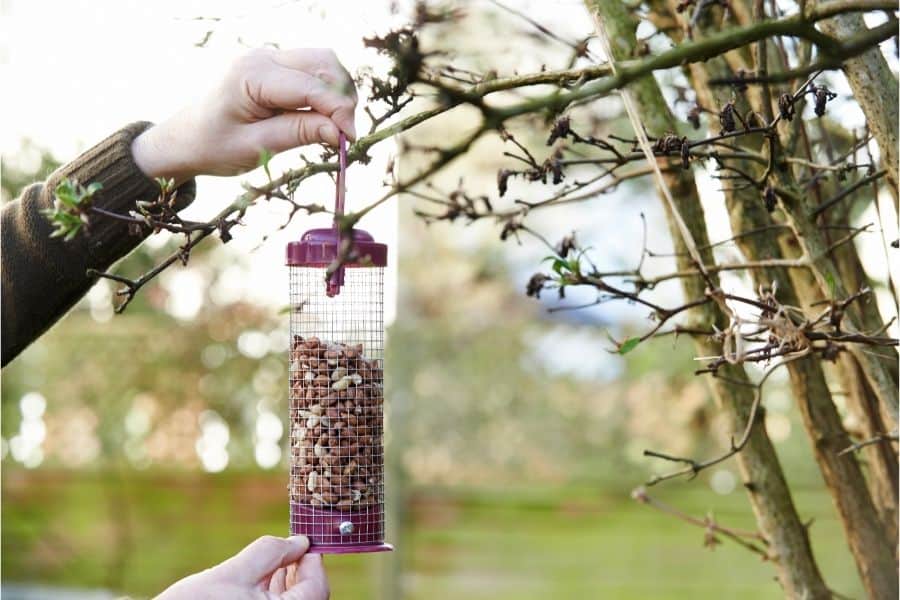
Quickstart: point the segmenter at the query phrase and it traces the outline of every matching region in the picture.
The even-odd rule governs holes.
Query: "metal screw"
[[[345,521],[340,523],[339,530],[342,535],[348,535],[354,532],[354,524],[349,521]]]

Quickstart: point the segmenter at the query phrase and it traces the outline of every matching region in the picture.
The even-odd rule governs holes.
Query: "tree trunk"
[[[867,481],[884,530],[891,543],[895,560],[898,540],[898,493],[897,455],[889,440],[862,449],[869,471]],[[862,435],[868,439],[889,431],[888,423],[892,422],[884,404],[880,404],[857,359],[844,353],[839,357],[836,367],[837,376],[847,396],[847,407],[862,427]],[[850,290],[872,288],[861,263],[856,247],[851,243],[836,248],[831,254],[845,287]],[[790,273],[799,301],[808,306],[827,298],[810,272],[793,268]],[[797,118],[789,127],[779,128],[781,147],[795,151],[801,145],[800,140],[808,140],[807,125]],[[881,330],[884,324],[873,295],[859,301],[863,329],[867,331]],[[770,119],[772,99],[761,93],[763,86],[750,86],[747,95],[753,109]],[[730,5],[738,22],[745,26],[751,23],[752,11],[748,0],[735,0]],[[869,351],[881,352],[889,358],[883,361],[895,388],[898,381],[897,353],[892,347]],[[830,210],[831,224],[848,225],[852,198]],[[732,52],[725,56],[733,70],[748,70],[747,53]],[[763,76],[767,70],[765,62],[767,55],[778,61],[780,55],[762,49],[756,53],[756,70]],[[795,240],[780,238],[784,256],[796,257],[802,250]],[[839,180],[834,186],[834,179],[821,179],[816,186],[818,193],[825,191],[829,197],[839,191]],[[888,70],[885,85],[890,87],[889,94],[896,95],[896,81]],[[869,57],[870,62],[884,64],[883,56],[876,52],[878,57]],[[870,193],[870,187],[855,192],[854,196],[861,197]],[[755,10],[761,10],[761,0],[756,0]],[[872,97],[874,90],[868,89],[865,93]],[[781,69],[789,68],[782,62]],[[896,124],[896,115],[890,118]]]
[[[871,598],[894,597],[897,593],[897,579],[893,557],[896,539],[892,532],[896,527],[885,528],[855,456],[839,454],[851,444],[832,399],[821,363],[817,358],[809,358],[787,364],[793,394],[813,446],[814,455],[839,514],[847,540],[864,584]],[[734,233],[749,231],[772,224],[761,204],[758,192],[754,190],[749,193],[725,193]],[[802,306],[787,270],[778,268],[751,271],[755,286],[768,286],[777,281],[777,296],[784,304]],[[783,257],[776,234],[766,231],[756,235],[741,238],[738,243],[744,255],[751,260],[779,259]]]
[[[895,559],[898,542],[898,456],[891,441],[885,440],[879,443],[867,446],[860,451],[868,466],[870,487],[884,526],[894,541]],[[843,355],[839,358],[838,377],[847,396],[848,408],[859,423],[861,429],[859,433],[862,439],[869,439],[890,432],[889,420],[863,375],[859,364],[853,356]],[[842,278],[852,290],[870,285],[855,247],[847,247],[836,250],[834,257]]]
[[[797,513],[776,454],[762,422],[753,428],[748,445],[736,456],[760,530],[767,539],[780,582],[786,594],[792,598],[831,598],[830,593],[822,578],[813,556],[806,530]],[[616,60],[629,58],[636,46],[634,21],[620,0],[585,0],[588,7],[595,19],[595,27],[605,29],[612,44]],[[752,393],[746,373],[742,367],[730,365],[721,377],[712,378],[712,391],[717,403],[726,413],[735,430],[742,429],[748,420],[752,401]],[[667,175],[667,184],[670,188],[678,210],[689,229],[697,245],[702,248],[708,245],[708,236],[696,186],[689,172]],[[674,130],[674,120],[653,77],[647,77],[631,85],[644,124],[648,130],[657,133]],[[665,203],[679,269],[692,269],[685,243]],[[692,316],[698,326],[708,328],[718,322],[721,326],[724,315],[715,307],[708,305],[695,310]],[[701,298],[704,293],[704,281],[698,277],[681,279],[686,300]],[[719,354],[722,349],[720,345],[705,337],[697,337],[694,342],[700,355]],[[704,262],[712,264],[712,252],[708,248],[702,253]]]
[[[832,399],[821,363],[817,358],[811,357],[787,364],[792,393],[811,441],[815,458],[837,509],[848,543],[857,565],[860,576],[871,598],[897,597],[898,584],[894,561],[895,527],[885,528],[856,457],[851,454],[840,455],[851,443]],[[729,193],[726,197],[734,232],[753,230],[766,225],[769,220],[754,190],[751,194]],[[743,237],[738,242],[744,255],[751,260],[782,259],[776,235],[767,231],[758,235]],[[786,269],[753,270],[754,285],[767,286],[777,281],[777,297],[785,304],[801,306]]]
[[[875,47],[856,57],[844,62],[844,72],[849,82],[854,98],[859,104],[865,114],[868,126],[878,145],[881,155],[881,160],[886,170],[890,188],[896,207],[898,196],[898,129],[900,117],[898,113],[898,83],[879,48]],[[860,13],[846,13],[821,22],[820,26],[825,33],[837,39],[846,39],[867,30],[863,17]]]
[[[771,173],[778,185],[792,194],[789,198],[782,198],[782,207],[797,236],[801,251],[813,261],[812,272],[819,292],[816,296],[830,296],[832,287],[837,298],[844,298],[861,288],[854,280],[841,278],[830,257],[837,252],[851,253],[859,261],[854,246],[850,243],[828,253],[829,244],[810,215],[815,206],[810,200],[808,191],[795,184],[796,178],[787,166],[782,165]],[[896,425],[898,416],[898,380],[897,351],[892,348],[867,349],[854,344],[849,348],[866,377],[870,388],[880,401],[889,421]],[[863,299],[855,303],[848,312],[847,328],[870,332],[879,330],[885,325],[875,302]],[[801,119],[795,119],[792,124],[782,123],[778,128],[780,144],[783,150],[798,147],[800,138],[807,135]],[[761,86],[750,86],[747,96],[757,113],[765,115],[772,113],[771,104],[765,104]],[[751,0],[735,0],[729,4],[738,21],[745,25],[749,24],[753,11],[749,5]],[[742,69],[748,72],[753,70],[747,62],[746,52],[735,50],[724,55],[734,73]],[[888,70],[890,94],[897,95],[897,82]],[[872,88],[866,91],[869,104],[874,107],[876,102],[870,97],[877,92]],[[893,130],[897,128],[896,102],[893,103]],[[801,294],[800,300],[811,304],[810,299]],[[874,355],[873,351],[887,355],[888,359]],[[896,132],[892,142],[896,150]],[[782,63],[781,68],[786,70],[790,67]],[[876,49],[870,52],[881,53]],[[885,115],[890,111],[884,108]]]
[[[884,527],[855,456],[838,454],[851,444],[832,399],[821,363],[816,357],[788,363],[792,392],[813,446],[814,455],[839,514],[847,540],[866,588],[871,598],[894,597],[899,592],[894,560],[895,537]],[[756,235],[740,237],[736,242],[748,260],[782,259],[778,237],[774,230],[763,230],[773,222],[763,206],[760,192],[755,187],[736,191],[731,189],[725,191],[726,203],[731,219],[733,233],[759,231]],[[755,286],[768,288],[776,283],[778,297],[782,303],[802,307],[801,300],[792,283],[792,278],[784,267],[750,270]],[[690,66],[692,86],[702,105],[708,106],[714,102],[713,91],[707,83],[710,77],[733,77],[735,73],[719,60],[713,60]],[[767,109],[759,104],[764,94],[749,95],[754,110],[765,116]],[[753,174],[757,166],[747,161],[738,166],[745,172]],[[759,148],[761,140],[748,139],[744,144],[749,150],[755,141]],[[809,276],[801,272],[799,276]]]

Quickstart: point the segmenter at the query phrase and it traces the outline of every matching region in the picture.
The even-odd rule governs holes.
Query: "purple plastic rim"
[[[392,551],[394,546],[384,543],[384,531],[383,506],[379,505],[356,511],[343,511],[315,508],[307,505],[290,502],[290,535],[306,535],[310,541],[310,552],[324,554],[358,553]],[[339,532],[339,525],[344,522],[351,522],[354,527],[354,533],[344,535]],[[345,538],[348,542],[340,542],[341,538]]]
[[[334,261],[338,255],[339,240],[334,228],[319,228],[306,231],[299,241],[291,242],[287,245],[286,254],[286,264],[290,266],[311,267],[326,267]],[[387,263],[387,245],[375,242],[371,234],[363,230],[353,229],[353,250],[358,259],[353,262],[345,263],[344,266],[348,268],[385,267]]]
[[[314,554],[345,554],[360,553],[389,552],[395,550],[392,544],[385,543],[379,544],[359,544],[337,545],[319,545],[311,544],[307,552]]]

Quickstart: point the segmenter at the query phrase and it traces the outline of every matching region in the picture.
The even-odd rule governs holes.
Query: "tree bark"
[[[850,454],[839,454],[852,444],[832,399],[821,363],[816,357],[790,362],[787,366],[790,377],[792,393],[811,441],[814,456],[839,515],[849,545],[862,580],[871,598],[897,597],[898,587],[894,551],[896,543],[895,527],[882,521],[856,457]],[[755,191],[751,194],[725,194],[735,233],[766,226],[768,218]],[[786,270],[773,268],[752,271],[755,286],[767,286],[777,281],[777,295],[784,304],[800,306],[800,301]],[[783,258],[776,236],[768,231],[761,234],[742,238],[739,244],[744,255],[751,260]]]
[[[850,261],[860,263],[857,252],[851,243],[829,252],[829,243],[810,216],[815,207],[807,190],[796,184],[795,174],[784,164],[771,173],[776,183],[790,193],[790,197],[782,198],[782,208],[796,234],[801,253],[812,259],[813,282],[818,289],[817,298],[831,296],[832,281],[836,298],[843,298],[860,289],[866,277],[848,279],[842,278],[831,258],[836,254],[845,253]],[[870,349],[851,344],[850,349],[868,381],[869,390],[879,398],[887,420],[895,426],[898,421],[898,385],[900,381],[897,351],[893,348]],[[848,314],[847,324],[850,329],[870,332],[882,330],[884,323],[875,302],[863,300],[854,304]],[[778,126],[780,148],[776,155],[795,151],[807,134],[804,123],[798,118],[789,124],[783,122]],[[764,115],[772,113],[771,98],[766,99],[761,92],[763,86],[750,86],[747,95],[754,109]],[[737,0],[729,4],[739,23],[749,26],[753,13],[749,0]],[[733,71],[750,71],[746,52],[732,51],[724,55]],[[895,96],[892,102],[894,116],[890,116],[890,110],[883,107],[884,117],[892,119],[894,131],[897,126],[896,104],[897,82],[888,69],[889,81],[882,82],[890,89],[885,93]],[[863,91],[871,110],[877,104],[871,97],[877,95],[877,86],[872,86]],[[800,299],[811,304],[811,299],[801,294]],[[861,56],[875,52],[885,62],[877,48]],[[789,66],[782,63],[781,68],[787,70]],[[885,133],[891,128],[883,124]],[[892,147],[896,149],[896,133]],[[869,57],[874,65],[878,60]],[[859,264],[859,273],[865,273]],[[878,356],[873,353],[880,353],[888,357]]]
[[[896,540],[891,531],[893,527],[884,527],[856,457],[838,454],[851,444],[832,399],[823,368],[818,358],[812,357],[788,363],[792,392],[812,443],[815,458],[839,514],[847,540],[866,589],[872,598],[895,597],[899,591],[894,559]],[[738,238],[737,243],[745,257],[750,260],[783,259],[777,233],[763,228],[772,225],[772,220],[763,206],[761,195],[756,188],[739,190],[726,189],[725,196],[734,234],[750,231],[760,231],[755,235]],[[782,267],[750,270],[755,286],[768,288],[777,284],[777,296],[782,303],[795,306],[803,306],[787,270]],[[710,105],[714,100],[712,89],[707,83],[710,77],[733,77],[734,73],[723,61],[714,59],[706,63],[690,65],[692,86],[702,105]],[[756,93],[748,96],[753,109],[766,116],[766,107],[759,105],[765,94]],[[745,172],[753,174],[758,169],[749,160],[738,166]],[[757,150],[762,140],[748,139],[742,143],[751,150]],[[798,272],[799,277],[809,277],[806,273]],[[732,6],[741,4],[737,0]]]
[[[865,447],[859,452],[868,467],[868,479],[873,499],[880,513],[882,524],[894,542],[894,557],[897,559],[898,527],[898,456],[891,441],[885,440]],[[848,408],[860,425],[859,435],[863,439],[871,439],[891,431],[889,419],[864,376],[857,360],[849,354],[844,354],[839,357],[837,373],[840,383],[846,394]],[[852,290],[871,285],[860,262],[858,253],[854,247],[840,248],[833,255],[843,279]]]
[[[883,528],[892,545],[894,558],[897,559],[898,527],[898,493],[897,454],[889,440],[861,449],[869,470],[867,482]],[[847,407],[862,427],[861,435],[867,439],[889,432],[892,420],[884,405],[879,402],[856,357],[843,353],[836,363],[837,377],[847,397]],[[872,289],[854,244],[846,244],[831,251],[831,257],[840,274],[840,279],[848,290]],[[807,306],[828,299],[810,272],[793,268],[789,273],[800,302]],[[808,141],[807,124],[796,118],[790,126],[779,129],[782,151],[797,152],[801,146],[801,140]],[[884,324],[874,298],[870,296],[859,301],[862,325],[867,332],[881,330]],[[767,118],[772,116],[771,98],[762,93],[764,86],[751,86],[746,93],[752,108]],[[756,0],[753,9],[749,6],[749,0],[735,0],[730,5],[738,22],[745,26],[752,22],[752,10],[762,10],[762,0]],[[883,353],[888,357],[883,362],[895,388],[898,381],[898,365],[896,351],[890,347],[871,351]],[[849,226],[849,214],[854,197],[829,211],[831,224]],[[763,43],[755,54],[757,72],[763,76],[767,70],[767,57],[777,61],[780,57],[776,52],[767,52]],[[814,190],[829,197],[840,190],[840,182],[825,177],[817,183]],[[731,52],[725,56],[733,71],[748,68],[748,53]],[[797,257],[802,250],[795,239],[779,238],[784,257]],[[888,69],[885,84],[890,88],[887,93],[896,96],[896,81]],[[856,192],[855,197],[865,198],[872,188],[866,187]],[[868,59],[874,63],[880,62],[886,67],[879,51],[876,56]],[[822,136],[833,135],[827,132],[823,123]],[[863,92],[869,95],[876,94],[871,88]],[[845,146],[856,140],[845,139]]]
[[[736,457],[761,532],[766,537],[779,580],[786,594],[792,598],[830,598],[831,594],[826,586],[813,556],[806,529],[798,515],[776,454],[763,423],[759,422],[754,427],[748,443]],[[586,5],[595,18],[595,27],[605,29],[613,47],[614,60],[629,58],[636,46],[635,30],[636,24],[621,0],[586,0]],[[747,423],[752,402],[752,392],[747,375],[742,367],[729,365],[721,377],[713,377],[711,388],[717,403],[728,416],[732,426],[738,431]],[[666,183],[670,188],[678,211],[688,227],[697,247],[708,246],[708,236],[696,186],[690,172],[668,173]],[[642,120],[649,132],[658,133],[676,129],[673,118],[654,78],[650,76],[635,82],[630,88],[634,94]],[[693,267],[687,252],[687,247],[670,213],[668,204],[665,204],[679,269],[689,269]],[[692,318],[698,326],[708,328],[717,323],[723,325],[724,315],[715,307],[710,305],[695,309]],[[703,296],[705,283],[700,277],[681,279],[686,299],[695,299]],[[695,343],[698,353],[705,355],[721,353],[722,347],[708,338],[696,337]],[[702,258],[708,265],[713,263],[712,252],[707,247]],[[761,413],[756,416],[762,421]]]
[[[880,150],[882,163],[887,171],[889,186],[896,208],[898,197],[898,130],[900,118],[898,111],[898,81],[891,71],[880,49],[876,47],[856,57],[845,61],[843,70],[849,82],[854,98],[859,104],[865,114],[868,126],[876,141]],[[863,17],[860,13],[847,13],[821,22],[820,26],[825,33],[837,39],[842,40],[867,30]]]

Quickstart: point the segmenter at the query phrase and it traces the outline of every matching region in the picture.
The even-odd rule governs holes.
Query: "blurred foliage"
[[[416,483],[468,484],[531,480],[548,484],[583,478],[594,480],[618,474],[623,463],[645,463],[633,443],[636,438],[677,448],[676,452],[703,451],[694,447],[707,425],[707,396],[704,386],[690,376],[691,355],[687,345],[678,346],[667,362],[671,372],[644,373],[639,361],[659,361],[661,353],[671,353],[671,340],[656,342],[635,353],[635,367],[643,382],[628,381],[626,361],[607,352],[611,346],[600,328],[575,340],[579,353],[568,371],[559,372],[547,364],[547,357],[582,328],[549,320],[539,304],[525,300],[524,294],[510,286],[501,257],[487,246],[469,252],[453,248],[444,228],[425,229],[413,221],[405,227],[404,244],[419,250],[403,254],[402,318],[391,328],[389,364],[393,375],[390,381],[394,412],[404,409],[402,459],[408,475]],[[626,374],[625,381],[611,382],[589,376],[591,370],[579,363],[592,360],[616,363]],[[618,481],[619,486],[637,484],[647,465],[642,464],[631,481]],[[660,388],[668,390],[664,400],[657,395]]]
[[[23,140],[20,147],[15,156],[3,156],[0,162],[0,199],[4,204],[18,196],[24,188],[32,183],[42,181],[58,167],[61,163],[46,150],[40,147],[30,140]]]

